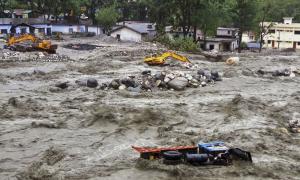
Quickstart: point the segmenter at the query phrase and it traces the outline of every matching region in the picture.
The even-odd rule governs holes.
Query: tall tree
[[[238,52],[241,53],[242,47],[242,36],[245,31],[249,31],[253,29],[256,26],[255,21],[257,10],[257,0],[234,0],[236,1],[231,1],[232,5],[232,9],[231,10],[233,22],[235,26],[235,27],[239,28],[238,36],[239,38]]]
[[[96,13],[96,17],[97,23],[103,27],[106,34],[108,34],[113,26],[115,25],[118,19],[119,15],[114,5],[111,6],[102,8]]]
[[[193,7],[195,7],[196,8],[194,14],[193,12],[192,21],[194,28],[194,40],[196,40],[196,31],[198,28],[202,31],[204,39],[204,47],[206,47],[206,37],[211,35],[215,35],[217,27],[224,24],[228,21],[228,17],[226,15],[226,11],[225,13],[226,7],[223,0],[199,0],[197,5]]]

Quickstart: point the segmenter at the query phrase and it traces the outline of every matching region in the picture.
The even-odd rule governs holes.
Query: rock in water
[[[188,84],[188,80],[186,78],[182,77],[177,77],[174,79],[169,82],[168,81],[168,86],[173,89],[176,90],[180,91],[185,89],[186,88]]]
[[[85,79],[78,79],[80,80],[76,80],[75,83],[80,86],[87,86],[87,80]]]
[[[116,90],[117,88],[118,90],[120,85],[119,80],[113,80],[109,85],[109,87],[115,89]]]
[[[226,62],[227,65],[235,65],[239,64],[240,58],[238,57],[231,57],[227,59]]]
[[[87,86],[87,87],[94,88],[96,88],[98,85],[98,81],[97,80],[93,78],[89,78],[88,80],[87,78],[87,84],[86,82]]]
[[[55,87],[62,88],[60,89],[64,89],[68,88],[69,84],[68,86],[68,82],[59,82],[55,84]]]
[[[137,85],[135,84],[137,84],[134,79],[130,78],[125,78],[121,80],[121,83],[125,85],[127,87],[137,87]]]
[[[45,75],[47,74],[43,71],[39,70],[35,69],[37,70],[34,70],[33,74],[40,75]]]
[[[96,88],[98,85],[98,81],[96,79],[92,78],[87,78],[89,79],[84,79],[76,80],[75,83],[80,86],[83,86],[92,88]]]

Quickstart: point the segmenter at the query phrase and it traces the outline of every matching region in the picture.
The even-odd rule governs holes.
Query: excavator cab
[[[170,52],[166,52],[162,54],[153,54],[155,55],[145,57],[144,62],[148,64],[149,65],[164,65],[166,60],[169,58],[170,58],[183,62],[187,63],[191,63],[189,59],[186,57],[178,54],[174,52],[168,51]]]

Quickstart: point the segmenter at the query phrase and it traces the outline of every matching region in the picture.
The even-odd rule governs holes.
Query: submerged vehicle
[[[197,146],[182,146],[162,148],[158,148],[138,147],[133,146],[131,147],[140,153],[140,158],[151,160],[159,159],[163,159],[164,164],[173,165],[182,163],[186,163],[194,165],[228,165],[232,164],[234,160],[240,160],[245,161],[252,162],[252,157],[250,152],[245,151],[238,148],[230,148],[226,146],[224,142],[220,141],[212,141],[214,142],[204,143],[200,142]]]

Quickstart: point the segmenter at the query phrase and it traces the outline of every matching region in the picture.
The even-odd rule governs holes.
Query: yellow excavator
[[[32,34],[28,34],[16,35],[16,27],[21,26],[26,26],[30,28],[30,29],[34,29],[35,28],[27,24],[22,23],[22,24],[15,25],[11,27],[10,33],[9,37],[7,41],[7,45],[6,47],[12,50],[21,51],[29,51],[36,50],[45,51],[49,53],[56,53],[57,45],[52,45],[51,42],[52,41],[39,39],[39,38]]]
[[[188,63],[191,63],[189,59],[187,57],[177,54],[178,53],[167,51],[169,52],[166,52],[160,55],[154,55],[146,57],[145,56],[144,62],[148,64],[149,65],[161,65],[165,64],[165,61],[169,58],[170,58],[180,61]]]

